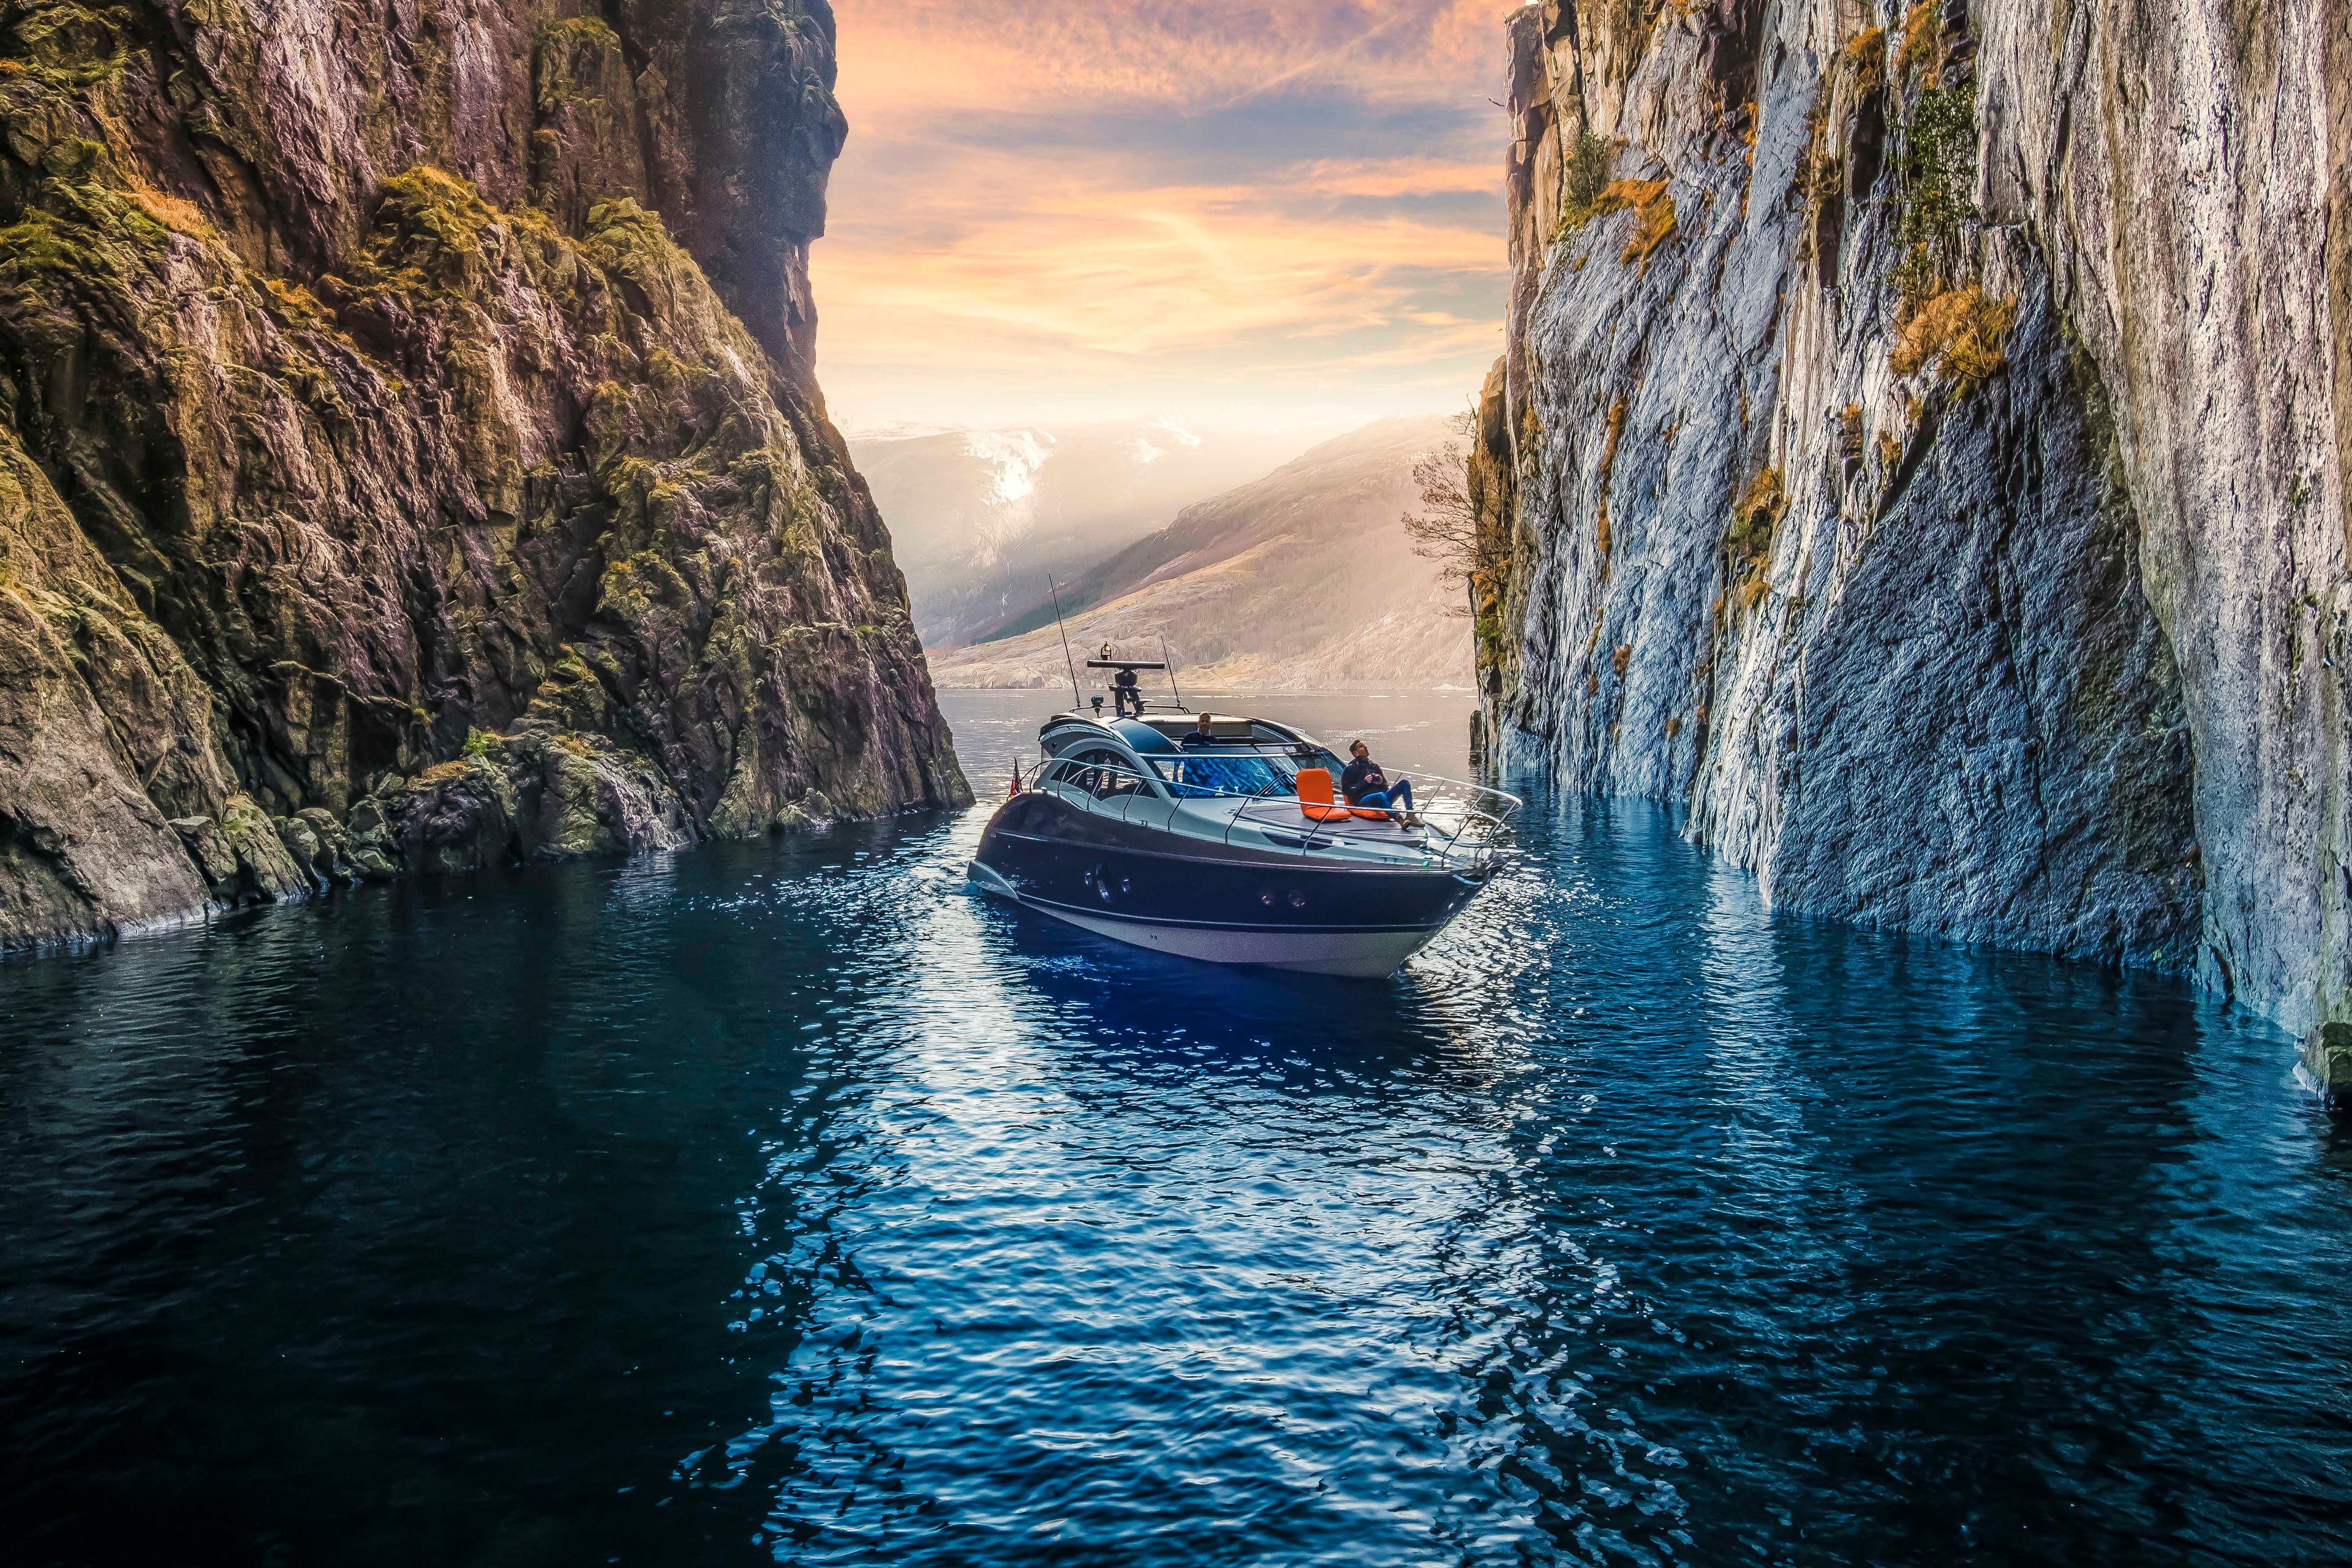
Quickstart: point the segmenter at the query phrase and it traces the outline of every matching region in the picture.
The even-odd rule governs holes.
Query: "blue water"
[[[2352,1560],[2352,1136],[2296,1087],[2285,1038],[2175,984],[1766,916],[1750,882],[1682,844],[1657,811],[1551,797],[1531,784],[1523,860],[1399,979],[1372,984],[1217,971],[1110,947],[962,892],[983,812],[678,856],[390,888],[0,970],[0,1552],[8,1563],[2339,1563]],[[1465,705],[1454,698],[1269,702],[1333,740],[1366,731],[1392,765],[1460,771]],[[1036,698],[950,696],[961,749],[983,794],[1034,731]]]

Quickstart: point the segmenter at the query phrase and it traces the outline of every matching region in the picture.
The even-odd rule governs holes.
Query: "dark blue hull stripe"
[[[1267,934],[1385,934],[1434,931],[1447,923],[1442,921],[1431,925],[1337,924],[1333,925],[1244,923],[1189,920],[1129,914],[1097,905],[1073,905],[1015,892],[1014,899],[1023,905],[1046,911],[1065,910],[1096,919],[1145,926],[1159,926]]]
[[[1115,850],[1121,855],[1220,868],[1243,868],[1257,871],[1290,869],[1372,877],[1411,877],[1454,876],[1452,872],[1428,867],[1391,866],[1353,860],[1302,861],[1296,856],[1254,850],[1247,852],[1252,858],[1244,858],[1243,854],[1181,854],[1121,843]],[[996,837],[1046,847],[1078,847],[1094,850],[1101,846],[1076,846],[1068,840],[996,828]],[[1157,829],[1145,829],[1167,837],[1172,836]]]

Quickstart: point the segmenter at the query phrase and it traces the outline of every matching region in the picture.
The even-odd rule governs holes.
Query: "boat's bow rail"
[[[1407,826],[1393,813],[1327,808],[1328,816],[1310,816],[1296,795],[1234,793],[1171,780],[1153,773],[1098,761],[1086,765],[1100,781],[1122,781],[1130,787],[1087,791],[1046,783],[1046,774],[1058,759],[1046,756],[1024,776],[1024,758],[1015,763],[1016,793],[1084,794],[1093,814],[1194,838],[1216,838],[1231,847],[1239,832],[1245,841],[1299,852],[1351,851],[1365,863],[1433,865],[1467,879],[1484,880],[1511,851],[1511,821],[1524,804],[1519,797],[1485,784],[1433,774],[1414,773],[1416,826]]]

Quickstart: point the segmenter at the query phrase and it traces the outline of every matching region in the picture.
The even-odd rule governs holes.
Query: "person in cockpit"
[[[1218,737],[1213,733],[1211,713],[1202,712],[1198,716],[1195,729],[1183,736],[1180,744],[1188,747],[1204,746],[1219,743]]]

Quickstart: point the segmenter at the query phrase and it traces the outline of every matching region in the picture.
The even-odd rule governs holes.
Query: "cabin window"
[[[1296,792],[1296,773],[1286,759],[1261,754],[1224,754],[1152,759],[1152,765],[1179,798],[1220,795],[1266,796],[1288,795]]]
[[[1065,782],[1087,792],[1098,800],[1108,800],[1143,793],[1144,787],[1135,772],[1132,763],[1114,752],[1098,748],[1081,752],[1074,760],[1059,764],[1066,773],[1055,782]]]

